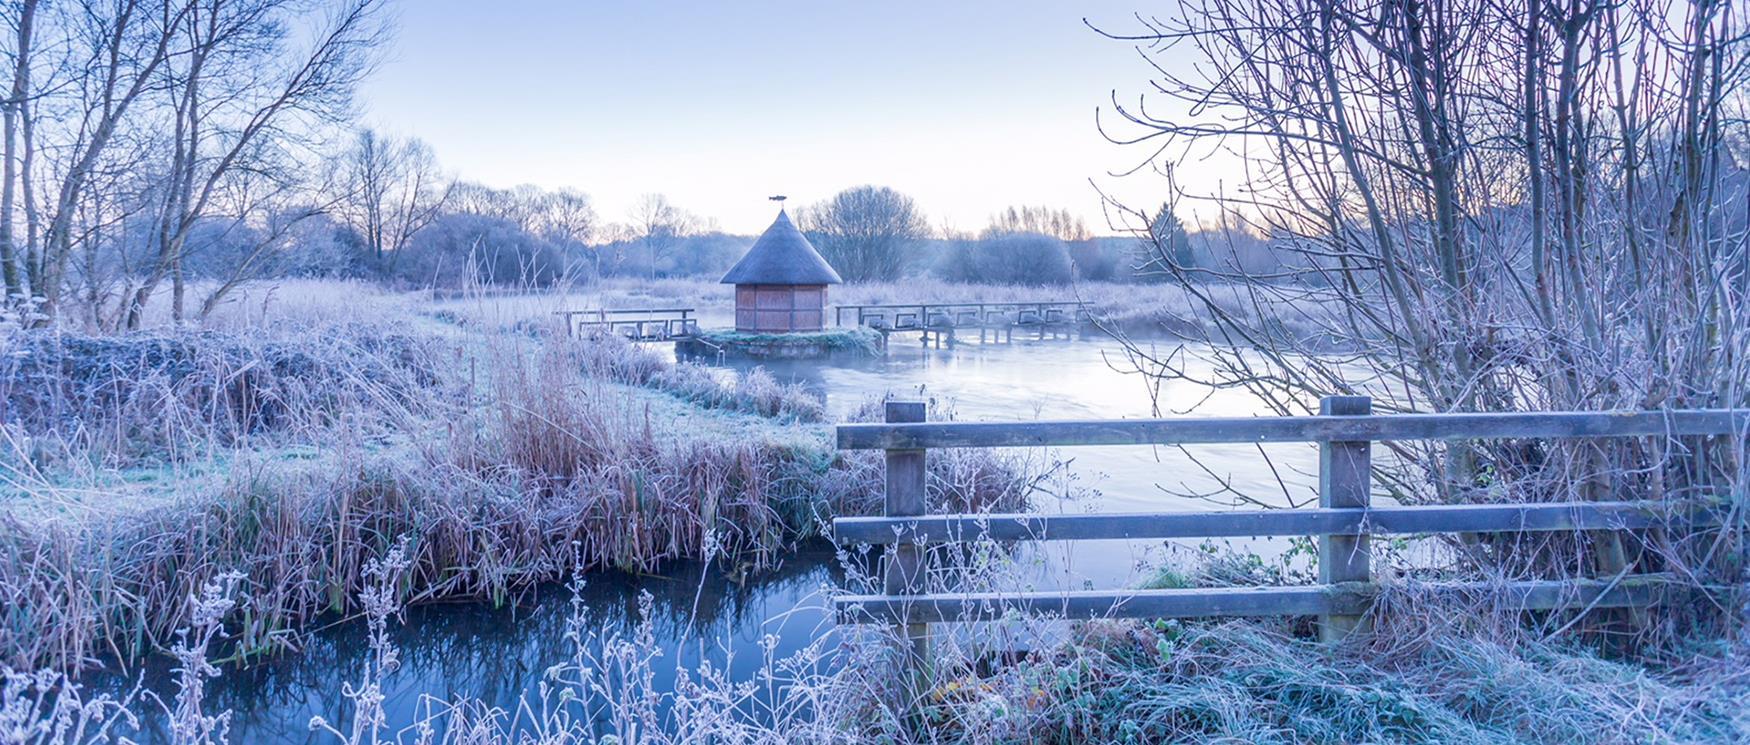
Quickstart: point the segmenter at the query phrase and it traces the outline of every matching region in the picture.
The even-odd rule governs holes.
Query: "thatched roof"
[[[721,282],[727,284],[820,285],[842,283],[841,277],[815,249],[793,223],[784,211],[780,210],[776,220],[757,240],[742,259],[725,274]]]

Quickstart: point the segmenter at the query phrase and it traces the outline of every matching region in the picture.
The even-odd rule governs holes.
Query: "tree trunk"
[[[10,92],[0,109],[3,120],[3,150],[0,154],[3,164],[0,168],[0,225],[0,272],[3,276],[5,298],[0,298],[0,304],[10,301],[11,296],[23,294],[24,287],[18,264],[21,254],[16,245],[15,222],[19,155],[18,130],[21,109],[27,105],[30,89],[30,58],[34,20],[38,0],[25,0],[21,5],[14,59],[15,65]]]

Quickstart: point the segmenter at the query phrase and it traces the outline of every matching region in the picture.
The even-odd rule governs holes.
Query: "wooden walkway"
[[[651,308],[647,309],[596,309],[557,311],[565,327],[567,335],[584,336],[619,336],[634,341],[667,341],[693,337],[699,332],[697,319],[692,317],[694,308]]]
[[[836,434],[841,449],[878,449],[886,452],[886,489],[883,517],[840,517],[833,522],[839,544],[885,545],[882,593],[835,598],[840,622],[899,624],[910,641],[910,664],[918,671],[928,664],[928,623],[995,620],[1011,612],[1078,619],[1299,615],[1318,615],[1321,637],[1334,640],[1364,625],[1380,587],[1372,581],[1369,540],[1374,535],[1493,532],[1643,531],[1663,526],[1716,527],[1729,517],[1715,503],[1646,501],[1372,506],[1371,444],[1377,441],[1637,437],[1669,438],[1744,437],[1750,420],[1747,410],[1485,413],[1372,415],[1370,398],[1328,397],[1318,416],[1266,418],[1199,418],[997,423],[926,422],[923,402],[888,402],[884,423],[840,425]],[[1318,509],[1102,514],[926,514],[926,457],[932,448],[1205,444],[1205,443],[1315,442],[1320,447]],[[927,545],[981,540],[1022,541],[1317,535],[1320,584],[1311,586],[958,593],[933,592],[925,586]],[[1432,584],[1429,591],[1472,598],[1492,597],[1509,607],[1532,610],[1640,607],[1663,602],[1673,584],[1662,574],[1635,575],[1624,568],[1615,577]]]
[[[1039,338],[1071,334],[1091,321],[1086,304],[1078,301],[1051,301],[1046,302],[994,303],[955,303],[844,305],[835,306],[835,323],[839,326],[851,325],[871,328],[885,335],[908,332],[920,333],[927,344],[933,337],[937,345],[956,343],[959,334],[977,331],[981,342],[993,333],[998,340],[1011,340],[1016,329],[1035,332]]]

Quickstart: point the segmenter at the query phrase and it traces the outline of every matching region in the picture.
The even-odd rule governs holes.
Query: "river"
[[[763,365],[780,379],[794,381],[823,397],[833,420],[883,394],[939,401],[963,421],[1145,417],[1158,415],[1243,416],[1269,413],[1243,390],[1215,390],[1186,381],[1167,381],[1151,392],[1149,379],[1129,371],[1123,346],[1108,337],[1032,340],[927,349],[913,338],[896,336],[883,359],[856,363],[781,362]],[[779,570],[739,585],[700,565],[678,566],[658,578],[605,573],[590,577],[581,596],[591,622],[607,629],[626,629],[642,590],[654,597],[653,623],[659,642],[672,650],[682,637],[695,640],[657,662],[657,689],[671,687],[676,663],[692,667],[703,657],[731,661],[730,675],[745,678],[760,665],[762,638],[774,638],[781,657],[832,632],[823,597],[841,578],[830,554],[816,551],[791,555]],[[535,690],[548,667],[567,658],[571,645],[564,637],[570,597],[563,588],[551,587],[519,606],[495,608],[474,602],[410,608],[389,633],[400,650],[401,664],[384,693],[390,728],[399,730],[419,717],[424,696],[471,697],[508,709]],[[1176,509],[1221,509],[1224,488],[1279,506],[1312,498],[1317,463],[1313,446],[1295,444],[1260,447],[1249,445],[1200,446],[1191,450],[1132,446],[1065,448],[1039,457],[1066,464],[1052,484],[1070,499],[1040,498],[1040,510],[1113,512]],[[360,681],[369,651],[361,622],[326,627],[308,635],[306,649],[226,672],[209,685],[208,711],[232,710],[232,741],[255,743],[323,742],[307,728],[312,715],[343,722],[349,705],[339,696],[343,683]],[[1046,545],[1033,563],[1036,586],[1113,588],[1136,584],[1177,559],[1160,541],[1101,541]],[[146,686],[170,700],[169,663],[154,659],[145,670]],[[144,743],[169,741],[160,717],[147,717]],[[1206,369],[1193,349],[1175,358],[1193,370]],[[1271,554],[1281,544],[1236,542],[1240,547]],[[1176,342],[1159,342],[1162,355],[1176,348]],[[1187,498],[1184,494],[1214,494],[1211,499]]]

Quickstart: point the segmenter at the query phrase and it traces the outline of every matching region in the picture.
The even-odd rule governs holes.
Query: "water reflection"
[[[816,549],[790,556],[779,569],[741,586],[698,564],[680,565],[659,577],[605,573],[591,576],[582,596],[587,627],[629,634],[642,590],[653,594],[653,629],[665,652],[655,667],[657,691],[671,689],[677,665],[692,669],[706,658],[719,665],[729,660],[729,673],[738,679],[750,678],[762,659],[761,638],[769,634],[777,640],[776,655],[786,657],[831,631],[822,589],[841,581],[830,553]],[[571,593],[561,586],[546,586],[520,604],[501,608],[475,603],[421,605],[407,610],[403,623],[391,624],[390,635],[400,651],[401,665],[383,690],[391,731],[408,726],[419,716],[422,694],[448,699],[471,697],[511,710],[522,696],[533,696],[548,667],[568,660],[574,645],[565,638]],[[312,633],[304,650],[240,668],[230,667],[208,686],[207,712],[232,711],[232,741],[252,743],[311,743],[331,740],[308,730],[312,715],[337,723],[349,722],[350,705],[341,694],[343,684],[362,680],[371,655],[364,624],[348,621]],[[174,693],[170,661],[158,659],[143,672],[145,686],[169,702]],[[141,743],[171,742],[163,716],[152,716],[142,722]],[[97,684],[113,692],[126,689],[128,680],[113,673]]]
[[[853,363],[785,360],[731,363],[740,369],[761,365],[780,379],[799,383],[822,397],[832,418],[843,418],[870,398],[887,394],[935,399],[947,403],[959,420],[1102,419],[1165,416],[1245,416],[1270,414],[1254,396],[1238,388],[1217,390],[1185,380],[1157,382],[1136,372],[1123,345],[1107,336],[983,343],[968,341],[949,348],[926,347],[909,335],[894,335],[884,358]],[[1069,463],[1066,488],[1076,498],[1065,501],[1039,500],[1041,511],[1098,512],[1223,509],[1239,496],[1277,507],[1315,499],[1317,450],[1308,443],[1227,444],[1186,447],[1116,446],[1060,448],[1054,454]],[[1042,545],[1032,580],[1040,588],[1116,587],[1144,580],[1166,556],[1160,541],[1085,541]],[[1208,378],[1209,365],[1193,347],[1173,357],[1193,379]],[[1286,547],[1286,539],[1255,539],[1224,542],[1242,550],[1275,553]],[[1158,357],[1183,346],[1175,341],[1143,342],[1160,346],[1146,350]]]

